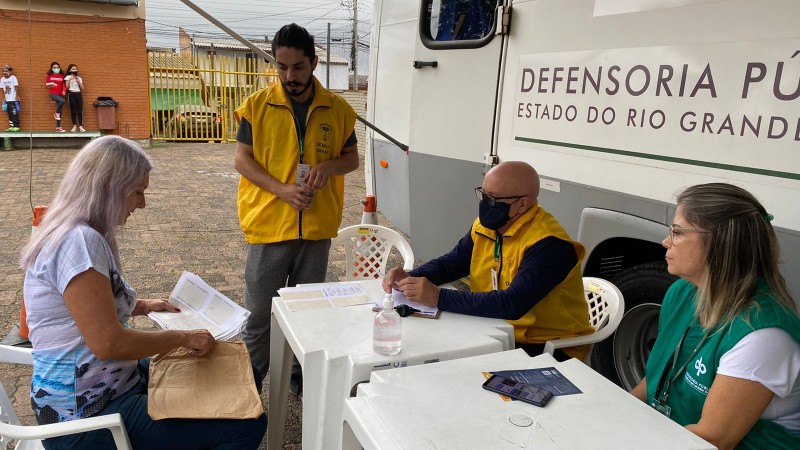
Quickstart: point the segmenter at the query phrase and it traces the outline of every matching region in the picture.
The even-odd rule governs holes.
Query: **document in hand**
[[[151,312],[147,315],[164,329],[188,330],[193,329],[206,329],[213,335],[216,340],[231,340],[239,335],[243,329],[250,312],[246,310],[207,284],[199,277],[192,273],[184,271],[169,298],[169,302],[181,310],[181,312]]]

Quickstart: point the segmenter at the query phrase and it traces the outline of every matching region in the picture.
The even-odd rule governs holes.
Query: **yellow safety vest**
[[[341,222],[344,198],[344,176],[335,176],[322,188],[316,192],[311,207],[301,213],[272,193],[260,188],[242,176],[238,187],[238,208],[240,223],[247,242],[253,244],[273,243],[297,239],[314,240],[335,238]],[[295,183],[297,166],[300,162],[300,147],[291,103],[282,85],[279,83],[269,88],[263,89],[249,96],[234,112],[238,120],[245,119],[252,125],[254,157],[257,163],[266,169],[268,173],[282,183]],[[356,113],[344,99],[326,89],[314,77],[315,95],[308,111],[304,148],[303,162],[312,167],[320,162],[337,158],[354,128]]]
[[[470,269],[470,287],[473,292],[487,292],[493,290],[492,279],[492,268],[497,272],[497,286],[499,290],[507,289],[516,275],[526,250],[550,235],[572,243],[577,255],[577,261],[567,277],[520,319],[507,321],[514,326],[516,343],[542,343],[549,340],[591,334],[596,330],[589,324],[588,306],[585,300],[580,265],[586,253],[583,245],[572,240],[553,216],[537,205],[524,213],[501,237],[499,252],[495,259],[496,231],[483,227],[477,218],[473,224],[471,232],[474,245]],[[564,349],[565,353],[582,360],[589,349],[589,345]]]

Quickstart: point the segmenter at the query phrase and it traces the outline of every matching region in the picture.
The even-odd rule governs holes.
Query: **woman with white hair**
[[[659,320],[659,334],[647,361],[645,378],[631,393],[720,449],[800,449],[800,321],[795,304],[778,269],[779,245],[768,212],[748,191],[729,184],[713,183],[690,187],[679,195],[675,217],[668,236],[663,241],[669,273],[680,277],[666,293]]]
[[[129,329],[126,324],[131,315],[144,315],[152,311],[178,311],[164,300],[137,300],[136,293],[124,279],[116,232],[136,210],[146,206],[145,191],[148,187],[152,163],[144,151],[132,141],[115,136],[106,136],[88,143],[72,161],[39,229],[22,253],[21,266],[25,269],[24,296],[34,360],[31,401],[39,425],[120,412],[134,448],[159,449],[257,449],[262,439],[267,423],[265,414],[254,420],[200,420],[170,419],[154,421],[147,415],[147,357],[181,347],[188,348],[195,357],[201,357],[211,350],[215,341],[207,330],[180,331],[176,330],[148,331]],[[90,449],[114,447],[107,429],[48,439],[43,442],[46,449]]]

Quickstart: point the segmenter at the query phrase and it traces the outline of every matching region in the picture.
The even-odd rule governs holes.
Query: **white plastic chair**
[[[391,229],[378,225],[360,224],[340,229],[336,238],[332,239],[331,250],[335,249],[340,245],[344,245],[346,257],[346,281],[381,278],[385,274],[388,260],[392,247],[397,248],[404,260],[403,269],[407,271],[413,269],[414,259],[413,252],[410,246],[403,236]]]
[[[555,349],[596,343],[605,339],[615,332],[622,319],[625,308],[623,295],[616,286],[604,279],[591,277],[583,277],[584,295],[589,307],[589,323],[596,329],[593,334],[575,337],[551,340],[545,343],[544,352],[553,355]]]
[[[40,440],[47,438],[97,430],[105,428],[110,429],[117,448],[121,450],[128,450],[132,448],[120,413],[51,424],[34,426],[21,426],[4,386],[0,382],[0,448],[6,449],[11,441],[16,441],[15,450],[44,450]],[[0,345],[0,362],[32,365],[33,360],[31,349]]]

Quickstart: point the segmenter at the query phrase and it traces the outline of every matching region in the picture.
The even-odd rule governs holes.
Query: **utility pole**
[[[331,24],[329,21],[327,24],[326,55],[326,88],[330,89],[330,79],[331,57],[331,50],[330,46],[331,42]]]
[[[353,41],[352,54],[353,56],[352,63],[354,75],[354,81],[353,85],[355,90],[358,90],[358,22],[358,0],[353,0],[353,10],[354,14],[353,25]]]

